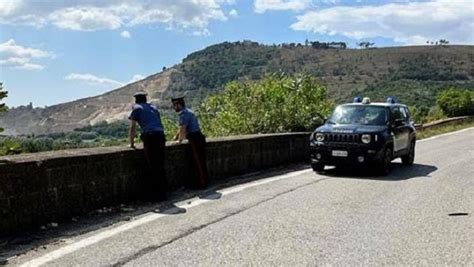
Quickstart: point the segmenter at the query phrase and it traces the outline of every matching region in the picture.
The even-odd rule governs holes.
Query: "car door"
[[[408,112],[405,107],[400,106],[399,108],[401,113],[401,117],[403,121],[401,132],[400,141],[401,149],[405,149],[408,148],[409,144],[410,124]]]
[[[408,144],[408,124],[407,120],[408,120],[406,112],[402,111],[400,107],[396,106],[391,108],[391,114],[392,112],[391,121],[391,134],[393,138],[394,146],[394,153],[397,153],[406,148]]]

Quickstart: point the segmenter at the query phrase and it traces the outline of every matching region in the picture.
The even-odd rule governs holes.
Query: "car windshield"
[[[378,106],[356,105],[349,105],[345,106],[338,106],[334,111],[330,118],[329,117],[328,123],[335,124],[370,125],[384,125],[387,121],[387,113],[385,108]]]

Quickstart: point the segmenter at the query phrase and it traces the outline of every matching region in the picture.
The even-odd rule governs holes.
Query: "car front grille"
[[[325,136],[325,140],[328,142],[332,142],[349,143],[359,143],[360,141],[360,136],[357,134],[326,134]]]

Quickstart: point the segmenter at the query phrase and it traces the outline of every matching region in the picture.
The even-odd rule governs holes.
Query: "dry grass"
[[[467,128],[474,127],[474,118],[470,118],[469,120],[462,122],[454,122],[440,126],[424,130],[421,130],[417,132],[417,139],[422,139],[441,134],[455,131]]]

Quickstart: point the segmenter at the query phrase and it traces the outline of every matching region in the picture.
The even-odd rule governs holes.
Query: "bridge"
[[[130,209],[86,223],[72,223],[74,227],[53,230],[24,246],[5,247],[0,255],[5,258],[4,264],[31,266],[168,265],[367,265],[473,265],[472,218],[474,183],[474,127],[464,130],[419,141],[416,148],[417,157],[413,166],[407,167],[395,160],[390,176],[379,177],[363,170],[359,172],[329,169],[324,174],[316,174],[305,164],[307,135],[303,133],[276,135],[263,135],[213,140],[209,145],[210,174],[214,181],[209,190],[175,195],[171,202],[126,207]],[[122,148],[101,148],[100,153],[83,150],[75,151],[58,158],[48,154],[10,157],[9,164],[0,165],[0,173],[12,178],[20,172],[25,177],[39,171],[48,182],[41,190],[51,191],[56,180],[62,179],[64,184],[55,186],[59,196],[59,188],[86,188],[91,185],[92,179],[81,179],[85,173],[108,180],[94,182],[98,193],[79,191],[85,194],[82,198],[74,194],[55,199],[67,202],[71,206],[86,200],[76,210],[53,215],[62,218],[100,207],[97,203],[114,204],[133,199],[138,192],[134,181],[140,174],[135,162],[139,162],[140,153]],[[23,216],[2,217],[2,229],[15,229],[11,222],[6,224],[4,218],[12,218],[13,222],[23,222],[22,227],[32,227],[27,218],[47,220],[28,208],[28,203],[35,208],[60,207],[61,203],[38,204],[44,194],[39,191],[37,199],[27,194]],[[169,160],[183,156],[186,145],[169,145],[168,151]],[[181,179],[186,175],[184,166],[175,166],[170,172],[175,180],[174,187],[179,188]],[[1,192],[0,199],[6,194],[15,194],[13,189],[28,185],[24,183],[19,185],[13,184],[9,192]],[[13,163],[22,169],[7,169]],[[72,172],[64,166],[76,166]],[[249,171],[254,173],[242,176],[237,176]]]

